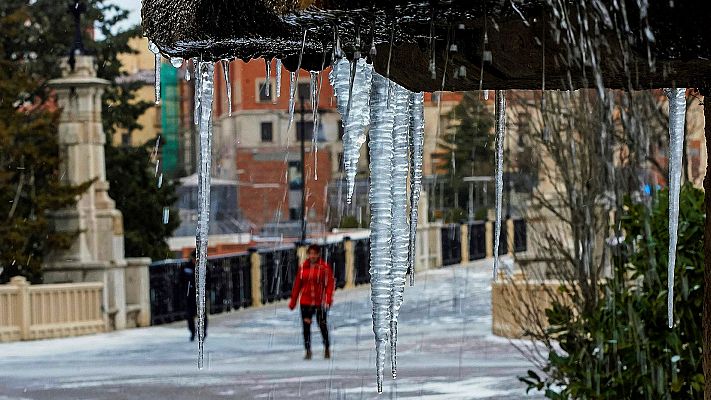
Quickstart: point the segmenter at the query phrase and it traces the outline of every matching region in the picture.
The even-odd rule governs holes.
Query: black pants
[[[329,341],[327,321],[327,310],[319,306],[300,305],[303,325],[304,346],[306,350],[311,350],[311,321],[315,313],[317,322],[320,329],[325,350],[329,348]]]
[[[186,311],[186,317],[188,328],[191,334],[191,338],[196,338],[196,328],[195,319],[197,315],[197,305],[189,304]],[[207,337],[208,319],[206,311],[204,322],[204,336]]]

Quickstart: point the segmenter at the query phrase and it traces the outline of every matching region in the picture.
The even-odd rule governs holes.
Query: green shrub
[[[559,343],[560,349],[550,351],[541,375],[533,371],[520,379],[528,385],[528,390],[542,390],[549,399],[703,399],[702,340],[703,278],[704,268],[703,239],[705,218],[703,205],[704,193],[686,184],[681,192],[674,302],[674,328],[667,328],[668,193],[660,192],[650,208],[627,201],[621,223],[626,238],[624,250],[614,257],[614,271],[611,278],[601,284],[601,299],[591,312],[575,314],[570,306],[555,302],[546,312],[550,326],[548,334]]]

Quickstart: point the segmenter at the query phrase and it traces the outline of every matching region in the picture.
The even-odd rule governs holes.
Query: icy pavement
[[[420,273],[415,288],[407,287],[399,321],[398,380],[386,376],[384,393],[378,397],[375,382],[374,351],[369,288],[364,286],[348,291],[337,291],[329,317],[333,358],[323,361],[320,334],[312,325],[314,360],[304,362],[299,311],[289,311],[284,302],[222,315],[211,315],[205,350],[205,370],[196,369],[196,344],[188,342],[188,332],[184,323],[73,338],[0,344],[0,400],[13,399],[283,399],[296,398],[319,399],[531,399],[518,379],[531,365],[507,340],[491,336],[490,285],[492,260],[483,260],[464,267],[456,266]]]

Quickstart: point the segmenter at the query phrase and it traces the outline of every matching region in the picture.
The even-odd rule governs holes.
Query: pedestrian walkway
[[[376,395],[373,341],[369,288],[365,286],[346,291],[337,290],[330,316],[333,358],[324,361],[319,334],[313,326],[314,360],[304,361],[299,311],[289,311],[286,302],[272,303],[263,307],[211,316],[204,371],[196,369],[196,344],[188,341],[189,333],[184,323],[73,338],[0,344],[0,399],[171,399],[376,399],[530,399],[517,377],[524,374],[531,364],[508,341],[491,335],[490,282],[492,260],[481,260],[462,266],[453,266],[418,274],[415,288],[406,288],[405,301],[400,315],[398,380],[387,379],[383,395]]]

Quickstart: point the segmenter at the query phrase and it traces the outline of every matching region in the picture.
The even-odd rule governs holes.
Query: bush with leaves
[[[674,299],[674,328],[667,328],[668,193],[665,189],[653,197],[650,207],[627,200],[622,222],[625,243],[615,255],[612,276],[601,284],[601,300],[591,312],[578,315],[564,302],[556,302],[546,312],[549,324],[548,332],[558,341],[559,349],[550,351],[543,370],[544,377],[533,371],[520,379],[528,385],[529,390],[542,390],[549,399],[703,399],[704,377],[702,367],[702,324],[704,257],[703,249],[705,216],[703,207],[704,193],[688,184],[681,189],[680,212]]]

